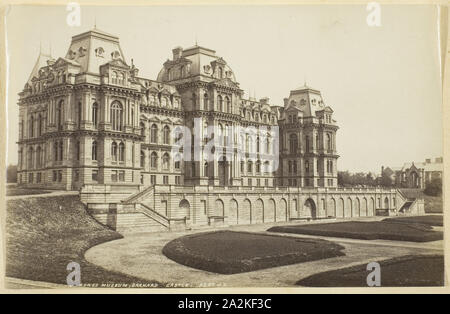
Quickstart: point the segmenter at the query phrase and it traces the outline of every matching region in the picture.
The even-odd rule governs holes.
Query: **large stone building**
[[[320,92],[307,86],[291,91],[283,106],[271,105],[268,99],[243,99],[243,93],[230,66],[211,49],[195,46],[187,49],[175,48],[171,60],[165,61],[156,81],[140,77],[133,62],[127,63],[117,37],[95,29],[73,37],[66,56],[56,59],[41,53],[20,97],[19,181],[21,185],[71,190],[77,190],[86,184],[122,184],[139,185],[162,184],[176,185],[291,186],[328,187],[337,185],[337,158],[335,141],[337,128],[331,108],[325,105]],[[200,143],[190,159],[179,161],[171,150],[186,126],[195,136],[195,118],[200,122]],[[215,138],[212,160],[208,160],[203,151],[211,138]],[[185,136],[182,140],[184,146],[189,139]],[[197,141],[190,141],[193,148]],[[281,131],[274,132],[275,127]]]
[[[252,223],[310,218],[371,216],[382,210],[392,213],[423,211],[423,202],[407,200],[396,190],[368,189],[337,189],[336,122],[333,118],[333,110],[326,105],[319,91],[305,86],[292,90],[282,105],[270,104],[269,99],[246,99],[230,65],[213,50],[195,45],[189,49],[175,48],[155,80],[140,77],[132,58],[128,63],[120,46],[118,37],[94,29],[73,37],[66,56],[55,59],[41,53],[19,98],[20,116],[18,181],[21,186],[51,189],[80,190],[81,199],[98,219],[118,229],[124,226],[149,228],[214,224]]]

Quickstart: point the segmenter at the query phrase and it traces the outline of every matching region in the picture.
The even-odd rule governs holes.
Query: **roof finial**
[[[96,29],[96,16],[94,16],[94,29]]]
[[[306,76],[305,74],[304,81],[304,87],[307,87],[307,81]]]
[[[198,46],[197,33],[195,36],[195,46]]]

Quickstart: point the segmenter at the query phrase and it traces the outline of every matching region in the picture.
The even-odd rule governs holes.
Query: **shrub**
[[[428,182],[427,183],[424,192],[426,195],[433,196],[438,196],[442,194],[442,179],[440,178],[435,178]]]

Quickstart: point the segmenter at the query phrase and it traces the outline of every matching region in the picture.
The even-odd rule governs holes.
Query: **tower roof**
[[[119,43],[119,37],[100,30],[96,28],[94,28],[86,32],[73,36],[70,46],[65,57],[67,59],[75,61],[81,65],[81,72],[86,72],[98,74],[100,66],[113,60],[121,59],[122,61],[126,63],[122,50]]]

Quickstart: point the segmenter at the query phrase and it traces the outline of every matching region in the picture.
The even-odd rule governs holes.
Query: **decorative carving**
[[[68,57],[68,58],[72,60],[75,59],[76,55],[76,52],[72,50],[69,50]]]
[[[203,68],[205,73],[208,74],[212,73],[211,72],[211,66],[209,65],[205,65]]]

